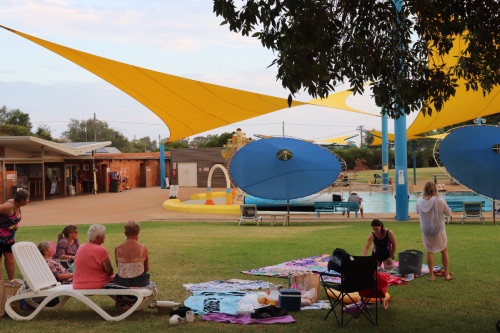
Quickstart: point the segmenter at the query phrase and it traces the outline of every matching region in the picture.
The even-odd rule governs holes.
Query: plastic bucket
[[[416,250],[407,250],[399,253],[399,274],[403,275],[413,273],[420,276],[422,267],[423,259],[423,252]]]

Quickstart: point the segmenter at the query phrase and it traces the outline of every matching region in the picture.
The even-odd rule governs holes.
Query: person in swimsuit
[[[138,242],[140,227],[139,223],[135,221],[127,221],[124,226],[124,232],[127,239],[115,248],[115,257],[117,268],[117,273],[114,279],[114,284],[127,287],[138,287],[152,289],[156,287],[155,283],[150,281],[149,268],[149,261],[148,250],[146,246]],[[125,296],[117,297],[117,306],[125,309],[135,303],[135,297]]]
[[[394,256],[396,249],[396,240],[392,230],[386,229],[381,221],[375,218],[371,223],[372,231],[368,237],[363,253],[364,257],[367,255],[373,242],[373,245],[372,255],[376,255],[379,267],[384,262],[384,268],[388,270],[394,268]]]
[[[5,203],[0,205],[0,261],[3,254],[4,260],[4,264],[9,280],[13,280],[15,277],[15,262],[12,250],[12,246],[15,242],[15,235],[18,228],[18,225],[21,221],[21,207],[27,204],[29,201],[30,194],[27,190],[21,189],[16,192],[13,199],[9,199]],[[1,269],[0,271],[0,279],[2,279]]]

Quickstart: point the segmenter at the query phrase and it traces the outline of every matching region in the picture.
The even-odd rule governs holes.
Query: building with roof
[[[0,140],[0,199],[2,203],[11,198],[18,189],[23,188],[31,192],[31,200],[43,200],[81,194],[88,194],[104,192],[119,192],[123,187],[110,186],[113,180],[118,180],[120,185],[126,178],[128,188],[160,186],[160,156],[159,152],[145,153],[122,153],[114,147],[109,147],[110,141],[100,142],[57,143],[30,136],[2,136]],[[165,155],[166,160],[170,159],[168,151]],[[169,170],[169,162],[166,169]]]

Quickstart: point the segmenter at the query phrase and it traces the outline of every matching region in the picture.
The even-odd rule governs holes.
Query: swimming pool
[[[390,213],[396,211],[396,207],[395,192],[389,191],[355,191],[363,200],[363,204],[364,212],[369,213]],[[334,194],[342,196],[343,201],[347,201],[349,194],[347,190],[340,192],[331,192],[312,195],[304,198],[290,200],[290,211],[314,211],[314,201],[331,201]],[[492,212],[492,201],[471,191],[451,191],[440,193],[441,197],[448,201],[484,201],[483,211]],[[245,203],[252,204],[257,204],[259,210],[286,210],[286,204],[282,201],[268,200],[251,196],[245,196]],[[416,204],[417,198],[415,194],[410,194],[408,211],[412,213],[416,213]]]

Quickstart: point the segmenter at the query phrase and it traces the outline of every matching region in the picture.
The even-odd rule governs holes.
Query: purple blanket
[[[290,276],[296,273],[309,271],[310,272],[327,272],[327,266],[330,255],[328,254],[322,254],[324,255],[314,256],[306,258],[294,260],[282,263],[275,265],[264,267],[241,272],[245,274],[265,276],[276,277],[281,277],[285,278]]]

